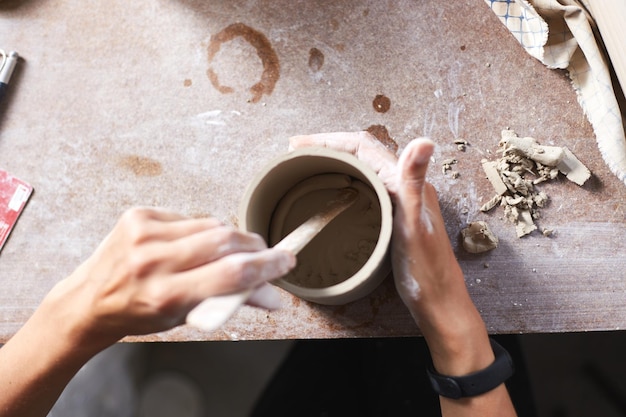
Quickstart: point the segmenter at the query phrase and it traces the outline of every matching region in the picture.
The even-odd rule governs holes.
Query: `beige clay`
[[[309,178],[293,187],[280,201],[272,218],[270,238],[270,246],[274,244],[314,213],[340,188],[345,187],[346,178],[350,181],[349,186],[356,189],[359,194],[358,200],[352,206],[342,213],[300,252],[296,268],[282,279],[297,285],[310,288],[320,288],[338,284],[355,274],[368,260],[375,248],[380,231],[381,217],[380,206],[372,189],[360,181],[338,174],[324,174]]]
[[[465,250],[471,253],[482,253],[493,249],[498,246],[498,238],[492,233],[487,224],[483,221],[477,221],[469,224],[468,227],[461,231],[462,237],[462,244]]]
[[[560,172],[579,185],[583,185],[591,175],[588,169],[565,147],[545,146],[538,144],[534,138],[528,137],[519,138],[513,130],[502,130],[502,138],[499,144],[502,149],[502,155],[498,160],[494,161],[485,160],[481,161],[484,172],[497,194],[479,208],[484,212],[489,211],[499,204],[504,207],[504,214],[506,219],[515,225],[517,237],[522,237],[538,229],[533,220],[539,216],[538,209],[544,207],[549,197],[542,191],[538,191],[535,186],[542,182],[555,179]]]

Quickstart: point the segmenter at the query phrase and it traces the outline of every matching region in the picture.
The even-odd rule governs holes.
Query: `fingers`
[[[124,239],[135,244],[146,243],[152,241],[172,241],[188,235],[217,227],[223,224],[217,218],[208,218],[194,219],[172,212],[163,209],[155,208],[136,207],[128,210],[123,213],[113,231],[123,235]]]
[[[434,142],[426,138],[419,138],[410,142],[403,152],[398,163],[400,185],[399,190],[406,198],[421,196],[426,179],[426,175],[429,161],[434,151]]]
[[[238,252],[251,252],[263,250],[267,248],[265,241],[257,234],[242,232],[228,226],[220,226],[190,234],[171,242],[159,242],[152,246],[155,259],[162,259],[161,266],[163,272],[179,272],[198,267]]]
[[[162,210],[146,209],[130,209],[123,217],[122,224],[124,230],[135,228],[135,240],[141,244],[132,259],[132,268],[141,275],[142,271],[182,277],[181,281],[208,277],[213,284],[201,284],[214,295],[255,287],[264,282],[282,276],[295,266],[295,258],[292,254],[278,250],[268,250],[266,242],[257,234],[240,231],[222,224],[215,218],[191,219]],[[262,293],[260,298],[263,303]]]
[[[370,134],[366,132],[335,132],[331,133],[325,133],[310,135],[300,135],[289,138],[289,150],[299,149],[297,148],[316,146],[321,147],[325,147],[352,154],[356,156],[359,148],[360,142],[370,140]]]
[[[136,220],[152,220],[166,222],[187,219],[187,217],[178,213],[170,211],[166,209],[155,207],[135,207],[128,210],[122,215],[122,220],[126,217],[130,217]]]
[[[267,309],[268,310],[275,310],[280,308],[282,304],[281,300],[280,295],[276,288],[269,284],[262,284],[256,289],[248,299],[246,303],[253,306]]]
[[[432,217],[428,206],[426,193],[429,193],[430,186],[426,181],[426,175],[429,161],[434,151],[434,143],[429,139],[421,138],[414,140],[406,147],[401,156],[398,163],[398,189],[396,197],[396,202],[403,220],[407,221],[411,224],[419,223],[425,227],[428,232],[432,233]]]
[[[235,253],[197,268],[177,274],[176,280],[178,287],[185,291],[193,292],[193,302],[197,303],[211,296],[227,294],[257,287],[266,282],[280,277],[288,273],[296,264],[296,257],[289,252],[276,249],[267,249],[262,251],[243,253]],[[268,292],[260,293],[258,298],[252,299],[251,303],[275,304],[276,300],[269,299]]]
[[[207,218],[195,219],[183,218],[183,219],[168,221],[151,221],[146,226],[147,231],[150,235],[149,238],[153,240],[164,241],[172,241],[208,231],[212,232],[221,228],[228,228],[228,226],[224,226],[222,222],[215,218]]]
[[[360,160],[368,165],[376,172],[383,182],[391,192],[395,192],[395,176],[397,159],[395,155],[390,151],[372,135],[367,132],[337,132],[312,135],[296,136],[289,139],[290,145],[290,150],[311,146],[324,147],[352,154]]]

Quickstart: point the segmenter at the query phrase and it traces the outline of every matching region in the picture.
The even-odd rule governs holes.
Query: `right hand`
[[[426,181],[427,166],[434,150],[434,143],[429,139],[416,139],[407,145],[399,159],[369,133],[365,132],[329,133],[290,138],[290,149],[308,146],[320,146],[351,153],[376,171],[388,190],[395,206],[392,254],[393,273],[397,290],[401,298],[411,313],[427,341],[436,366],[441,373],[461,374],[484,368],[493,358],[483,323],[468,293],[462,271],[456,259],[447,234],[434,187]],[[487,352],[486,357],[474,363],[458,354],[458,350],[472,341],[476,343],[478,351]],[[448,365],[460,362],[462,367]]]
[[[431,315],[445,305],[455,292],[466,292],[465,283],[448,238],[434,187],[425,180],[429,161],[434,149],[434,142],[424,138],[413,140],[405,149],[399,159],[371,135],[365,131],[351,133],[333,133],[290,137],[290,147],[319,146],[327,147],[352,154],[375,170],[387,188],[394,204],[394,229],[392,245],[393,270],[397,289],[402,299],[416,319]]]

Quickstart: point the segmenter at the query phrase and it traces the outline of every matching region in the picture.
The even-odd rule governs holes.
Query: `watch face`
[[[457,383],[454,378],[436,374],[434,370],[429,369],[428,374],[431,384],[435,392],[442,396],[449,398],[456,399],[461,398],[462,394],[461,389]]]

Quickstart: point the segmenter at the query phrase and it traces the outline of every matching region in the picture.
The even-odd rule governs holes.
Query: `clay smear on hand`
[[[504,209],[505,218],[516,226],[517,237],[525,236],[538,228],[533,221],[539,217],[539,209],[544,207],[549,197],[542,191],[537,190],[536,185],[556,178],[562,172],[568,179],[582,186],[591,175],[588,169],[565,147],[546,146],[538,144],[534,138],[528,137],[519,138],[513,130],[503,130],[499,145],[501,149],[501,157],[495,161],[483,160],[482,165],[484,172],[497,193],[479,209],[485,213],[500,204]],[[544,235],[550,234],[549,229],[544,229]]]

